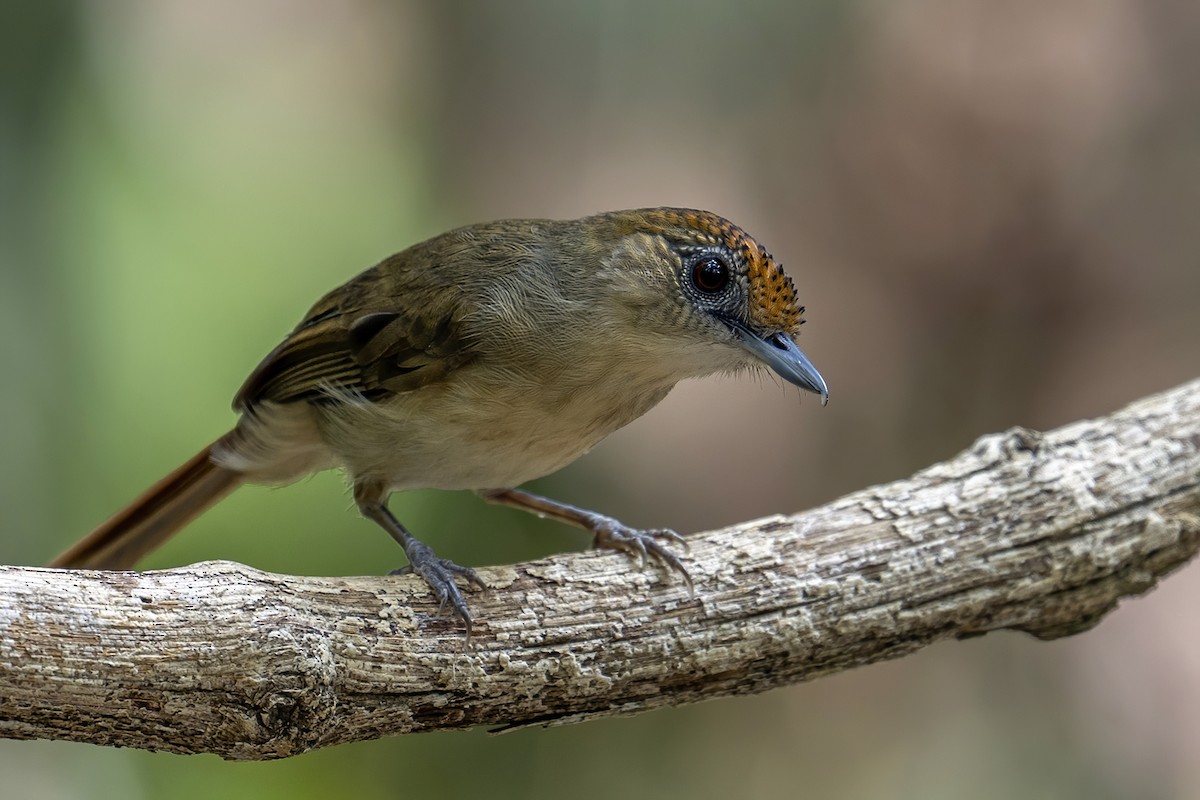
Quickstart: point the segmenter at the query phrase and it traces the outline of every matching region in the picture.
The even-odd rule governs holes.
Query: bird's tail
[[[212,444],[161,480],[136,499],[51,562],[50,566],[60,568],[127,569],[208,508],[223,498],[245,481],[242,473],[219,466],[211,458]]]

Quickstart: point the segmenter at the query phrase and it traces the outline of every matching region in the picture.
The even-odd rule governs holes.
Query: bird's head
[[[657,341],[673,342],[684,360],[694,361],[696,373],[767,366],[785,380],[828,400],[828,388],[822,376],[795,343],[805,309],[798,300],[793,282],[767,250],[736,225],[710,211],[658,208],[616,212],[591,219],[613,246],[603,260],[620,301],[635,314],[642,328],[654,332]],[[661,303],[665,293],[672,302]]]

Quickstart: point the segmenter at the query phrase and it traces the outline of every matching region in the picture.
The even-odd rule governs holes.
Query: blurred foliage
[[[788,265],[810,310],[802,344],[831,382],[833,401],[825,410],[770,382],[718,379],[682,386],[664,405],[538,488],[638,523],[693,530],[808,506],[947,457],[980,434],[1018,424],[1044,428],[1103,411],[1194,376],[1200,362],[1198,181],[1200,11],[1185,4],[918,0],[902,2],[430,2],[55,2],[0,7],[0,460],[5,562],[41,563],[234,422],[228,403],[242,379],[323,292],[389,253],[453,225],[506,216],[574,216],[608,208],[667,204],[713,208],[745,225]],[[1200,590],[1193,568],[1083,637],[1047,645],[1008,635],[939,646],[913,657],[774,693],[563,729],[426,735],[345,746],[271,764],[241,764],[58,743],[0,742],[0,769],[11,797],[552,797],[1198,797],[1200,645],[1189,624]],[[399,563],[393,543],[355,515],[337,474],[323,474],[292,488],[240,490],[146,562],[151,568],[221,557],[287,573],[380,574]],[[393,498],[395,512],[444,554],[466,564],[506,563],[586,543],[582,535],[456,494],[416,492]]]

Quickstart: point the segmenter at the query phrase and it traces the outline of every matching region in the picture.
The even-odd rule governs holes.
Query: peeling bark
[[[983,437],[964,453],[904,480],[863,490],[806,513],[779,516],[693,536],[686,559],[696,594],[660,568],[635,569],[623,554],[591,551],[480,571],[490,590],[469,595],[478,624],[469,649],[456,620],[439,614],[425,587],[414,577],[318,578],[274,575],[224,561],[147,573],[0,567],[0,737],[66,739],[186,753],[211,752],[233,760],[277,758],[332,744],[431,729],[564,723],[764,690],[911,652],[932,642],[1008,628],[1051,639],[1093,627],[1122,597],[1143,593],[1200,548],[1200,380],[1099,418],[1043,433],[1020,429]]]

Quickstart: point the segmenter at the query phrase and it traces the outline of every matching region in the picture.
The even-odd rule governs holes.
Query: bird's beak
[[[780,332],[763,337],[756,333],[743,324],[731,321],[730,325],[741,344],[783,378],[803,389],[821,396],[823,406],[827,404],[829,394],[826,382],[815,367],[788,334]]]

